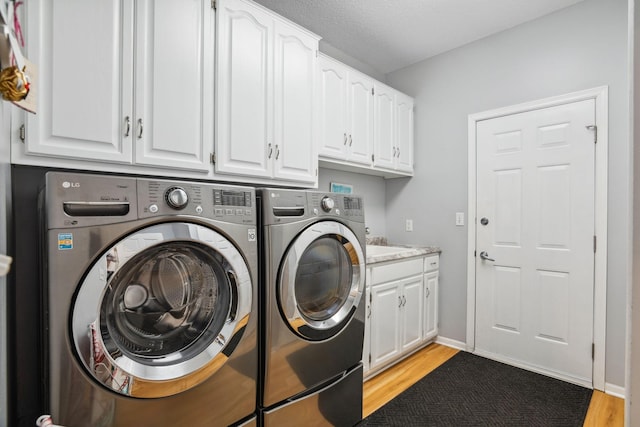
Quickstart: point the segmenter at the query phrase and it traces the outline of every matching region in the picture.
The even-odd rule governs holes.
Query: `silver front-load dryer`
[[[238,423],[250,423],[254,420],[257,377],[257,249],[255,192],[252,188],[203,183],[84,174],[49,172],[42,195],[46,241],[44,249],[46,272],[46,382],[47,399],[54,423],[68,426],[226,426]]]
[[[263,364],[260,394],[261,419],[265,427],[302,426],[353,426],[362,417],[362,357],[365,311],[365,233],[363,200],[361,196],[319,192],[268,188],[258,190],[261,218],[264,282],[261,360]]]

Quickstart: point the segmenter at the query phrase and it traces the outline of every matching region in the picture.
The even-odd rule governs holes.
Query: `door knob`
[[[480,258],[484,260],[491,261],[495,261],[495,259],[490,258],[487,252],[486,251],[482,251],[481,253],[480,251]]]
[[[481,225],[485,226],[488,225],[489,221],[488,218],[484,217],[480,220]]]

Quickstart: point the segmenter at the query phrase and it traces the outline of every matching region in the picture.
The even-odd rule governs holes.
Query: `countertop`
[[[366,250],[366,261],[367,265],[389,261],[441,253],[441,249],[438,247],[420,247],[412,246],[390,245],[386,246],[374,245],[367,245]]]

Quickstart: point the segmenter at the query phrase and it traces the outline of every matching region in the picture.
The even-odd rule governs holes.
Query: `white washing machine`
[[[41,204],[46,234],[44,250],[45,272],[46,400],[54,422],[66,426],[208,426],[255,425],[258,359],[257,334],[257,251],[255,191],[251,188],[204,183],[86,174],[49,172],[41,196]]]
[[[362,419],[362,356],[365,315],[365,231],[363,201],[360,196],[321,192],[267,188],[258,190],[262,236],[262,300],[260,415],[264,427],[305,426],[352,426]]]

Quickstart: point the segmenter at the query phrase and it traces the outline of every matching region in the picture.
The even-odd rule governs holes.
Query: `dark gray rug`
[[[582,426],[591,398],[592,390],[461,351],[383,407],[362,421],[358,426],[510,426],[556,426],[561,427]]]

